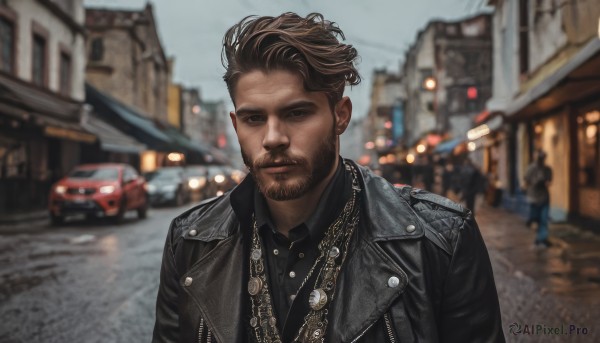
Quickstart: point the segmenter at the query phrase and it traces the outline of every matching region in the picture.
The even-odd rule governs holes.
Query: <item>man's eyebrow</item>
[[[293,102],[282,107],[278,109],[278,112],[285,112],[293,109],[300,108],[308,108],[313,109],[317,107],[317,106],[313,101],[307,100],[300,100]]]
[[[306,108],[313,109],[317,107],[316,103],[312,101],[308,100],[299,100],[285,105],[277,109],[277,113],[282,113],[291,110],[299,108]],[[255,114],[260,114],[264,113],[264,109],[258,107],[248,106],[243,106],[235,111],[236,116],[250,115]]]
[[[263,113],[263,110],[259,108],[255,107],[241,107],[235,111],[235,115],[239,117],[240,116],[247,115],[258,114]]]

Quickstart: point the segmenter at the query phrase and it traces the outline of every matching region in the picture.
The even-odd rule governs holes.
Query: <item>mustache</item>
[[[298,165],[303,163],[303,159],[299,158],[296,158],[284,155],[267,155],[260,158],[255,161],[254,165],[258,168],[265,168],[282,166],[287,165]]]

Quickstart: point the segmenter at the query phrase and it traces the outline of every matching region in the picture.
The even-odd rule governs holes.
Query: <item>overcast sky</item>
[[[222,77],[224,71],[220,58],[222,36],[228,28],[247,15],[277,15],[288,10],[303,15],[313,12],[320,12],[329,20],[337,22],[346,35],[346,42],[355,45],[360,57],[359,70],[364,81],[348,93],[354,104],[354,117],[361,117],[365,115],[369,105],[371,76],[374,68],[386,68],[391,71],[397,71],[406,50],[414,41],[417,33],[432,19],[459,19],[481,11],[484,0],[215,0],[153,0],[160,36],[167,55],[175,57],[174,81],[189,87],[199,87],[204,100],[229,99]],[[85,6],[130,9],[142,9],[148,0],[84,0]]]

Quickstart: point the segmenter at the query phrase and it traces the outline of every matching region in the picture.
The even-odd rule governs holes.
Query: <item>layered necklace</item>
[[[357,173],[354,167],[348,163],[344,163],[346,170],[350,171],[352,178],[352,195],[335,221],[328,227],[323,238],[318,246],[319,255],[303,281],[298,291],[299,292],[311,278],[315,275],[313,288],[308,301],[310,308],[293,342],[309,343],[324,342],[328,321],[327,317],[329,306],[334,300],[337,279],[348,252],[348,247],[353,233],[359,221],[359,215],[358,194],[361,190],[358,181]],[[277,326],[274,308],[265,270],[264,251],[259,235],[256,221],[253,216],[252,247],[250,253],[250,278],[248,283],[251,305],[250,329],[257,342],[278,343],[282,342]]]

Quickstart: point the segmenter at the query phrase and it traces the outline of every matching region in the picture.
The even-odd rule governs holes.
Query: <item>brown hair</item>
[[[268,71],[278,69],[282,69],[298,73],[302,77],[306,91],[321,91],[326,93],[332,109],[341,98],[346,84],[355,85],[360,84],[361,78],[354,65],[358,53],[352,45],[342,44],[337,37],[345,38],[344,34],[334,22],[326,21],[320,13],[311,13],[304,18],[294,13],[287,12],[276,17],[265,16],[261,17],[251,16],[246,17],[227,31],[223,39],[222,62],[227,71],[223,77],[226,83],[231,97],[234,102],[235,87],[240,76],[244,73],[254,70]]]

